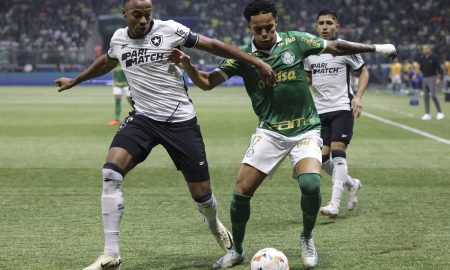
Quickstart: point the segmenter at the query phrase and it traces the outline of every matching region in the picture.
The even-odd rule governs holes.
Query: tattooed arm
[[[327,46],[323,53],[327,53],[335,55],[348,55],[362,53],[373,53],[373,52],[392,58],[396,57],[397,54],[394,45],[390,44],[366,44],[351,42],[343,40],[327,40]]]

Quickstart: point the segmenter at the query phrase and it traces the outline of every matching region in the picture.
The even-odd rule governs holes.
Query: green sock
[[[234,192],[230,207],[230,213],[232,225],[232,231],[234,244],[232,249],[241,255],[243,252],[243,245],[245,233],[246,224],[249,219],[250,215],[250,199],[253,197],[236,192]]]
[[[320,174],[312,173],[306,173],[308,174],[303,174],[298,177],[298,181],[300,186],[301,192],[301,207],[303,214],[303,230],[301,235],[302,237],[311,238],[312,236],[312,232],[316,222],[317,215],[319,211],[321,203],[320,182],[321,178]]]
[[[120,119],[121,111],[121,99],[115,99],[115,111],[114,118],[115,120],[119,120]]]

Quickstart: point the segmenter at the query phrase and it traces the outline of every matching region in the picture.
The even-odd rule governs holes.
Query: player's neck
[[[127,32],[128,36],[132,39],[142,39],[150,32],[151,32],[152,29],[154,25],[154,21],[152,18],[152,22],[151,20],[149,28],[142,37],[134,37],[132,36],[130,31],[129,30],[128,28]]]

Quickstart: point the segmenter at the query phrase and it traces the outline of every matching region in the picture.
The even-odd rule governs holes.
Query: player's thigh
[[[321,122],[321,128],[320,135],[323,141],[323,145],[329,147],[331,144],[331,128],[330,113],[324,113],[319,115]]]
[[[341,142],[347,145],[349,144],[351,140],[353,135],[354,117],[351,111],[339,111],[333,113],[331,124],[331,142]]]
[[[319,134],[319,131],[314,130],[305,133],[299,140],[289,153],[293,170],[293,177],[296,178],[301,174],[308,173],[320,173],[321,167],[322,153],[321,149],[322,145],[322,140]]]
[[[247,195],[253,195],[257,189],[267,176],[267,174],[247,164],[241,164],[238,173],[235,186],[235,191]]]
[[[146,116],[133,115],[126,118],[122,124],[119,127],[111,143],[110,148],[111,154],[108,154],[108,160],[118,160],[115,162],[121,162],[125,165],[127,170],[129,170],[146,159],[153,147],[159,143],[157,132],[157,129],[148,122]],[[129,160],[131,156],[131,163]],[[128,154],[127,156],[124,152]]]
[[[266,130],[261,128],[257,128],[256,133],[252,135],[251,140],[241,163],[249,165],[270,177],[275,173],[278,167],[289,153],[293,145],[292,140],[275,132]]]
[[[173,123],[166,125],[166,127],[161,133],[161,143],[168,153],[175,164],[176,168],[182,172],[187,182],[191,183],[209,181],[210,177],[204,142],[201,132],[200,127],[197,123],[197,119],[194,117],[193,119],[179,123]]]

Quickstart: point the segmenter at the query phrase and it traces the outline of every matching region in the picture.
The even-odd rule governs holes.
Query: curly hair
[[[244,17],[248,20],[246,21],[250,22],[251,17],[257,15],[261,14],[272,13],[273,17],[276,18],[277,16],[277,11],[275,5],[271,1],[265,0],[254,0],[248,4],[244,10]]]

